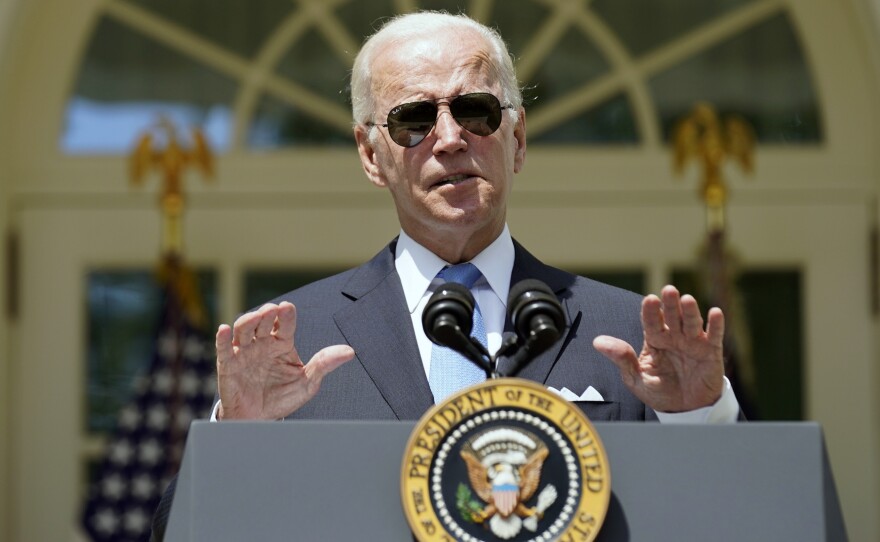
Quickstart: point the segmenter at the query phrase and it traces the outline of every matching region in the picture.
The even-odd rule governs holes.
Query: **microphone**
[[[513,365],[506,376],[513,376],[529,361],[552,346],[561,337],[561,332],[565,327],[565,317],[561,305],[552,291],[544,282],[534,279],[525,279],[511,288],[508,298],[508,312],[521,347],[509,357]]]
[[[486,360],[489,356],[483,345],[470,337],[473,324],[473,313],[475,309],[475,301],[470,291],[464,285],[453,282],[448,282],[441,285],[428,300],[422,315],[422,323],[425,334],[433,343],[451,348],[465,356],[487,372],[488,376],[491,372],[491,368]]]

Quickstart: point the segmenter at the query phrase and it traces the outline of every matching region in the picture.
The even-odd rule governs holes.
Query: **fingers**
[[[223,363],[232,358],[234,354],[234,349],[232,341],[232,337],[233,335],[231,327],[225,324],[219,326],[215,339],[215,344],[217,355],[217,359],[218,363]]]
[[[267,304],[254,311],[243,314],[233,323],[233,345],[238,346],[245,346],[251,343],[256,339],[267,337],[273,335],[279,339],[292,340],[295,332],[296,320],[296,311],[294,305],[288,302],[283,302],[279,305]]]
[[[725,322],[724,315],[721,309],[714,307],[708,312],[708,318],[707,333],[710,344],[719,348],[722,348],[725,332]]]
[[[273,331],[274,335],[280,339],[292,341],[296,330],[296,309],[294,305],[285,301],[278,306],[278,310]]]
[[[662,307],[664,320],[669,331],[673,333],[682,333],[682,313],[680,296],[678,290],[672,286],[668,285],[662,289],[661,293]]]
[[[246,313],[241,316],[234,322],[232,327],[233,333],[233,345],[237,346],[250,344],[254,339],[256,335],[256,330],[266,310],[270,309],[271,305],[265,305],[258,310]]]
[[[697,338],[704,332],[704,322],[696,299],[690,295],[680,295],[677,289],[668,285],[662,290],[660,299],[654,295],[646,296],[642,304],[642,324],[647,337],[657,337],[666,332],[673,335],[683,335],[688,338]],[[720,323],[723,333],[723,315]]]
[[[698,337],[703,332],[703,320],[696,300],[691,295],[686,295],[681,298],[680,305],[682,317],[682,331],[684,335],[690,338]]]
[[[639,355],[625,342],[605,336],[596,337],[594,347],[618,366],[625,385],[646,404],[659,411],[678,412],[691,410],[712,404],[720,395],[716,385],[722,383],[723,361],[722,348],[725,321],[722,311],[717,308],[710,309],[705,325],[697,302],[692,295],[681,295],[673,286],[665,286],[659,296],[649,295],[642,302],[642,320],[645,342]]]
[[[666,330],[664,315],[662,311],[662,304],[659,298],[652,294],[647,296],[643,299],[641,317],[644,332],[648,335],[658,335],[662,333]]]
[[[232,419],[276,419],[297,410],[317,393],[324,376],[354,357],[354,350],[345,344],[325,348],[317,353],[308,364],[303,364],[293,343],[296,326],[296,309],[292,303],[283,302],[277,305],[268,304],[239,317],[232,326],[220,325],[216,335],[218,389],[222,400],[222,417]]]
[[[266,310],[258,322],[254,334],[254,338],[257,339],[269,336],[273,329],[277,318],[277,309],[273,307],[273,308]]]

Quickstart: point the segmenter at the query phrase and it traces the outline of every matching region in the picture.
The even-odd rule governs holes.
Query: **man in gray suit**
[[[437,274],[450,265],[471,263],[479,273],[471,286],[486,333],[486,347],[494,354],[509,328],[505,307],[510,286],[524,279],[540,279],[556,294],[565,312],[566,325],[560,340],[526,366],[519,375],[570,395],[593,420],[651,420],[711,423],[736,421],[740,408],[723,373],[724,316],[718,308],[710,310],[705,328],[696,300],[668,285],[658,296],[640,296],[544,265],[512,239],[506,220],[507,203],[515,174],[523,167],[526,151],[526,117],[511,59],[498,33],[464,16],[420,12],[393,19],[366,42],[355,61],[352,76],[354,132],[363,169],[371,183],[391,192],[401,227],[400,235],[366,264],[292,292],[238,318],[232,326],[221,325],[216,336],[219,401],[214,410],[214,419],[417,419],[442,398],[432,384],[434,347],[421,327],[422,312],[433,291],[445,281]],[[154,539],[162,538],[173,495],[172,483],[154,517]],[[467,371],[470,362],[462,359],[459,371]]]
[[[559,342],[528,365],[520,375],[559,390],[567,387],[592,419],[608,420],[735,421],[739,409],[723,373],[722,340],[725,322],[721,310],[711,309],[705,329],[696,301],[668,285],[658,296],[641,297],[544,265],[511,239],[505,216],[514,176],[523,168],[526,152],[526,116],[510,56],[498,33],[464,16],[421,12],[392,20],[366,42],[355,61],[352,76],[354,132],[363,169],[371,183],[391,193],[401,226],[400,236],[365,265],[294,291],[218,329],[216,338],[219,403],[215,411],[216,419],[417,419],[436,401],[430,383],[432,346],[421,329],[420,316],[427,300],[443,279],[436,276],[444,267],[470,261],[481,273],[472,289],[484,320],[490,352],[498,348],[505,328],[505,305],[510,285],[527,277],[547,282],[564,306],[568,326]]]

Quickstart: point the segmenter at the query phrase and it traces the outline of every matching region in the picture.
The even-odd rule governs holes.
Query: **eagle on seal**
[[[475,492],[487,505],[482,511],[474,513],[471,520],[480,524],[489,519],[491,529],[497,536],[507,539],[516,536],[524,524],[531,531],[536,530],[538,520],[543,516],[543,512],[556,498],[556,489],[548,485],[540,496],[538,505],[531,508],[523,504],[532,498],[538,488],[543,464],[549,453],[546,447],[542,446],[522,462],[495,457],[496,461],[487,464],[479,460],[474,454],[467,450],[461,451],[461,456],[466,463],[469,480]]]

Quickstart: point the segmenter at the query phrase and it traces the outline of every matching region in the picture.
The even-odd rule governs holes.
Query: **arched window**
[[[822,141],[820,109],[805,59],[783,3],[754,0],[640,2],[636,0],[516,0],[472,2],[438,1],[412,2],[333,0],[273,0],[247,4],[225,0],[125,0],[106,4],[85,51],[66,110],[60,146],[68,153],[125,153],[140,132],[161,113],[187,125],[200,125],[217,150],[260,150],[351,143],[348,74],[358,45],[385,18],[412,7],[465,11],[500,30],[508,41],[528,100],[530,138],[534,144],[653,145],[666,140],[675,121],[701,99],[715,104],[722,112],[736,112],[751,121],[760,142],[794,144]]]

